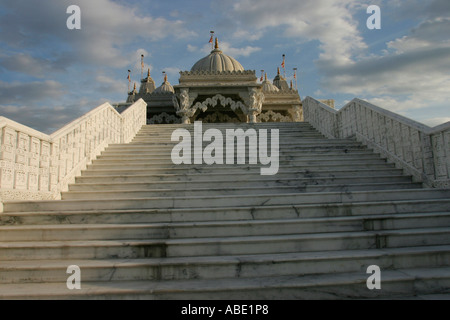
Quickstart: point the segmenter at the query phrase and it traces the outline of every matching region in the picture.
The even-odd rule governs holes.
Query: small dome
[[[156,88],[153,92],[159,94],[175,93],[173,86],[167,81],[167,75],[165,75],[164,81],[160,87]]]
[[[262,91],[265,92],[269,93],[274,92],[279,92],[279,89],[273,84],[269,81],[267,79],[267,74],[265,74],[265,79],[263,83],[262,84]]]
[[[218,44],[218,40],[216,37],[215,48],[209,55],[201,59],[197,62],[194,65],[191,69],[191,71],[207,71],[212,72],[235,71],[244,71],[243,67],[238,61],[231,57],[223,53],[219,48]]]

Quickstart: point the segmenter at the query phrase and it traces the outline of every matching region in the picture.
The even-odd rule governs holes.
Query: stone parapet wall
[[[133,138],[142,125],[146,124],[146,103],[141,99],[120,114],[108,103],[103,104],[50,135],[45,134],[0,116],[0,200],[28,200],[59,199],[61,191],[67,190],[68,184],[73,182],[75,177],[105,148],[112,143],[127,143]]]
[[[381,154],[401,168],[407,173],[412,175],[416,181],[421,181],[428,187],[450,188],[450,122],[432,128],[379,107],[362,100],[355,98],[338,111],[333,109],[313,98],[307,97],[302,101],[304,119],[329,138],[343,138],[354,137],[360,141]]]

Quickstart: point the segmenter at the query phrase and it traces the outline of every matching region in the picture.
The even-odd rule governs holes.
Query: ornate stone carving
[[[74,180],[75,176],[110,143],[129,142],[146,121],[146,103],[141,99],[119,115],[110,104],[106,103],[100,106],[49,136],[0,116],[0,169],[0,199],[5,200],[58,199],[61,191],[67,189],[67,185]]]
[[[250,88],[249,91],[249,105],[246,114],[248,115],[250,124],[251,123],[256,123],[257,121],[257,115],[261,114],[262,109],[262,105],[264,101],[265,97],[263,93],[256,88]]]
[[[207,98],[205,101],[201,102],[197,102],[193,107],[194,110],[201,109],[202,111],[206,111],[209,107],[213,107],[213,108],[218,105],[218,101],[223,107],[229,106],[231,110],[236,111],[234,110],[241,109],[245,114],[247,110],[247,107],[240,101],[235,101],[228,97],[225,97],[219,94],[217,94],[211,98]]]
[[[188,124],[190,123],[190,117],[192,117],[195,113],[195,109],[194,111],[191,107],[190,109],[190,104],[189,89],[183,88],[180,90],[179,97],[180,101],[179,103],[175,94],[173,97],[173,101],[177,115],[181,117],[181,123]]]
[[[274,112],[271,110],[268,111],[261,114],[257,116],[257,121],[260,122],[293,122],[293,120],[291,116],[285,116],[279,113]]]
[[[237,118],[231,117],[229,115],[216,111],[216,112],[209,114],[203,118],[199,118],[196,120],[209,123],[221,122],[221,123],[225,122],[230,123],[241,123],[241,120]]]
[[[450,184],[450,172],[448,168],[450,149],[450,144],[445,144],[440,137],[445,135],[450,136],[450,123],[431,128],[373,105],[365,101],[355,98],[340,109],[336,110],[308,96],[303,102],[303,106],[305,121],[307,121],[328,138],[345,138],[352,136],[384,156],[411,175],[415,181],[420,181],[429,186],[444,186]]]
[[[288,110],[289,114],[291,115],[292,119],[294,122],[298,122],[303,121],[303,109],[298,105],[295,106]]]
[[[170,115],[164,112],[160,113],[162,114],[155,115],[148,120],[148,124],[158,124],[167,123],[165,124],[174,123],[181,123],[181,119],[178,117],[174,115]]]

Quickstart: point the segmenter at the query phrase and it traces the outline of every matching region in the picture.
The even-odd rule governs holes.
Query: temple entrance
[[[239,109],[234,111],[229,108],[224,107],[220,106],[203,111],[199,109],[196,112],[191,121],[201,121],[205,123],[238,123],[247,122],[247,116]]]
[[[201,121],[205,123],[246,123],[248,118],[244,111],[246,108],[244,104],[235,97],[226,97],[219,94],[212,97],[207,97],[203,96],[197,97],[196,101],[192,104],[195,111],[194,115],[190,118],[191,124],[195,121]]]

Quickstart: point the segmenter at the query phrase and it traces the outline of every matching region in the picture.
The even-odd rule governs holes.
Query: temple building
[[[210,54],[196,62],[189,71],[181,71],[178,85],[171,86],[166,75],[162,84],[157,88],[148,70],[147,77],[141,80],[139,92],[136,87],[129,93],[126,103],[116,106],[121,111],[134,102],[141,98],[147,103],[147,124],[162,123],[192,123],[197,120],[210,123],[223,122],[286,122],[303,121],[303,114],[301,98],[298,92],[280,73],[280,69],[271,83],[265,74],[265,80],[261,83],[256,76],[254,70],[246,70],[236,59],[223,53],[216,38],[215,47]]]

